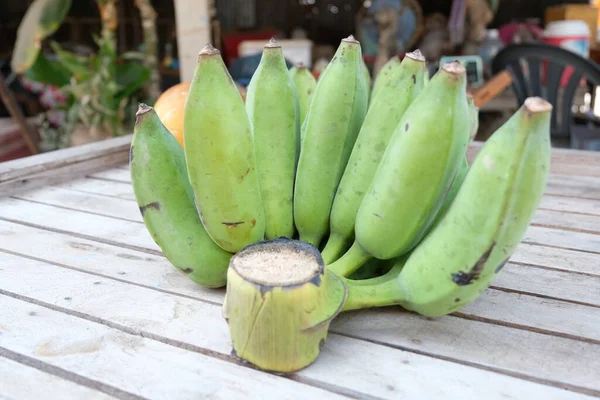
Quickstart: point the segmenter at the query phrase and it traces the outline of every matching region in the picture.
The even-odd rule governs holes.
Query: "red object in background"
[[[265,40],[267,41],[273,37],[282,33],[278,30],[264,30],[266,31],[247,33],[229,34],[223,35],[222,39],[223,47],[221,50],[224,61],[227,65],[239,56],[238,47],[241,42],[248,40]]]
[[[12,160],[25,157],[32,155],[27,146],[21,134],[19,125],[11,118],[0,118],[0,162]]]

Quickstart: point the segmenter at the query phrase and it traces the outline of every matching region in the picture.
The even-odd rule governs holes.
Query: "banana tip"
[[[354,36],[352,34],[345,38],[341,40],[344,42],[358,44],[359,44],[358,40],[356,40]]]
[[[416,50],[412,52],[406,53],[406,56],[416,61],[425,62],[426,60],[422,53],[419,49],[416,49]]]
[[[531,113],[543,113],[552,111],[553,107],[552,107],[551,103],[540,97],[530,97],[525,100],[524,105],[527,111]]]
[[[149,106],[148,105],[143,103],[139,103],[137,112],[136,113],[136,117],[138,117],[149,112],[153,110],[153,107]]]
[[[268,43],[263,47],[267,48],[279,48],[282,46],[274,39],[276,38],[272,37],[271,38]]]
[[[307,68],[305,64],[304,63],[300,61],[301,62],[297,62],[295,66],[296,66],[296,68],[300,70],[300,69],[304,69]]]
[[[214,47],[209,43],[207,43],[198,54],[199,56],[206,55],[216,55],[220,54],[220,51]]]
[[[460,62],[456,61],[452,61],[443,65],[442,69],[446,72],[455,75],[461,75],[466,73],[466,69]]]

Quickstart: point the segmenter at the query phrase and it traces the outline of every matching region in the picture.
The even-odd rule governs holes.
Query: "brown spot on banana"
[[[245,222],[241,221],[239,222],[222,222],[222,224],[230,228],[234,228]]]
[[[473,281],[478,279],[482,271],[484,266],[496,244],[494,241],[492,244],[484,253],[478,260],[473,267],[469,272],[460,271],[452,274],[452,280],[459,286],[465,286],[471,284]]]
[[[190,274],[194,272],[195,271],[191,268],[187,267],[188,268],[182,268],[181,271],[186,274]]]
[[[139,206],[140,211],[142,215],[143,216],[144,216],[147,210],[150,209],[154,209],[158,211],[162,210],[161,209],[161,205],[160,202],[156,201],[147,204],[143,206]]]

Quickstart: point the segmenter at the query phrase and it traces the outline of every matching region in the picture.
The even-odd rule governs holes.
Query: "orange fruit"
[[[183,123],[185,104],[190,86],[190,82],[182,82],[169,88],[163,92],[155,102],[154,108],[161,121],[174,136],[183,148],[184,147],[183,138]]]

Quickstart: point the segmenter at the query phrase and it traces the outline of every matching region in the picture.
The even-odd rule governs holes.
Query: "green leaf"
[[[26,78],[36,82],[52,85],[60,88],[61,87],[68,84],[71,76],[71,74],[68,69],[64,68],[59,62],[47,59],[43,53],[40,52],[34,64],[24,74]]]
[[[81,57],[68,51],[62,49],[59,44],[53,41],[51,45],[56,54],[57,58],[61,65],[71,73],[77,81],[86,80],[90,72],[86,57]]]
[[[17,37],[11,61],[11,68],[17,73],[23,73],[31,67],[35,62],[38,56],[41,46],[42,40],[56,31],[67,14],[71,6],[71,0],[35,0],[30,6],[19,26],[17,33]]]
[[[129,96],[141,87],[150,76],[150,70],[141,64],[136,62],[126,62],[121,64],[117,64],[116,71],[116,75],[117,83],[120,88],[116,95],[120,101],[122,99]]]

